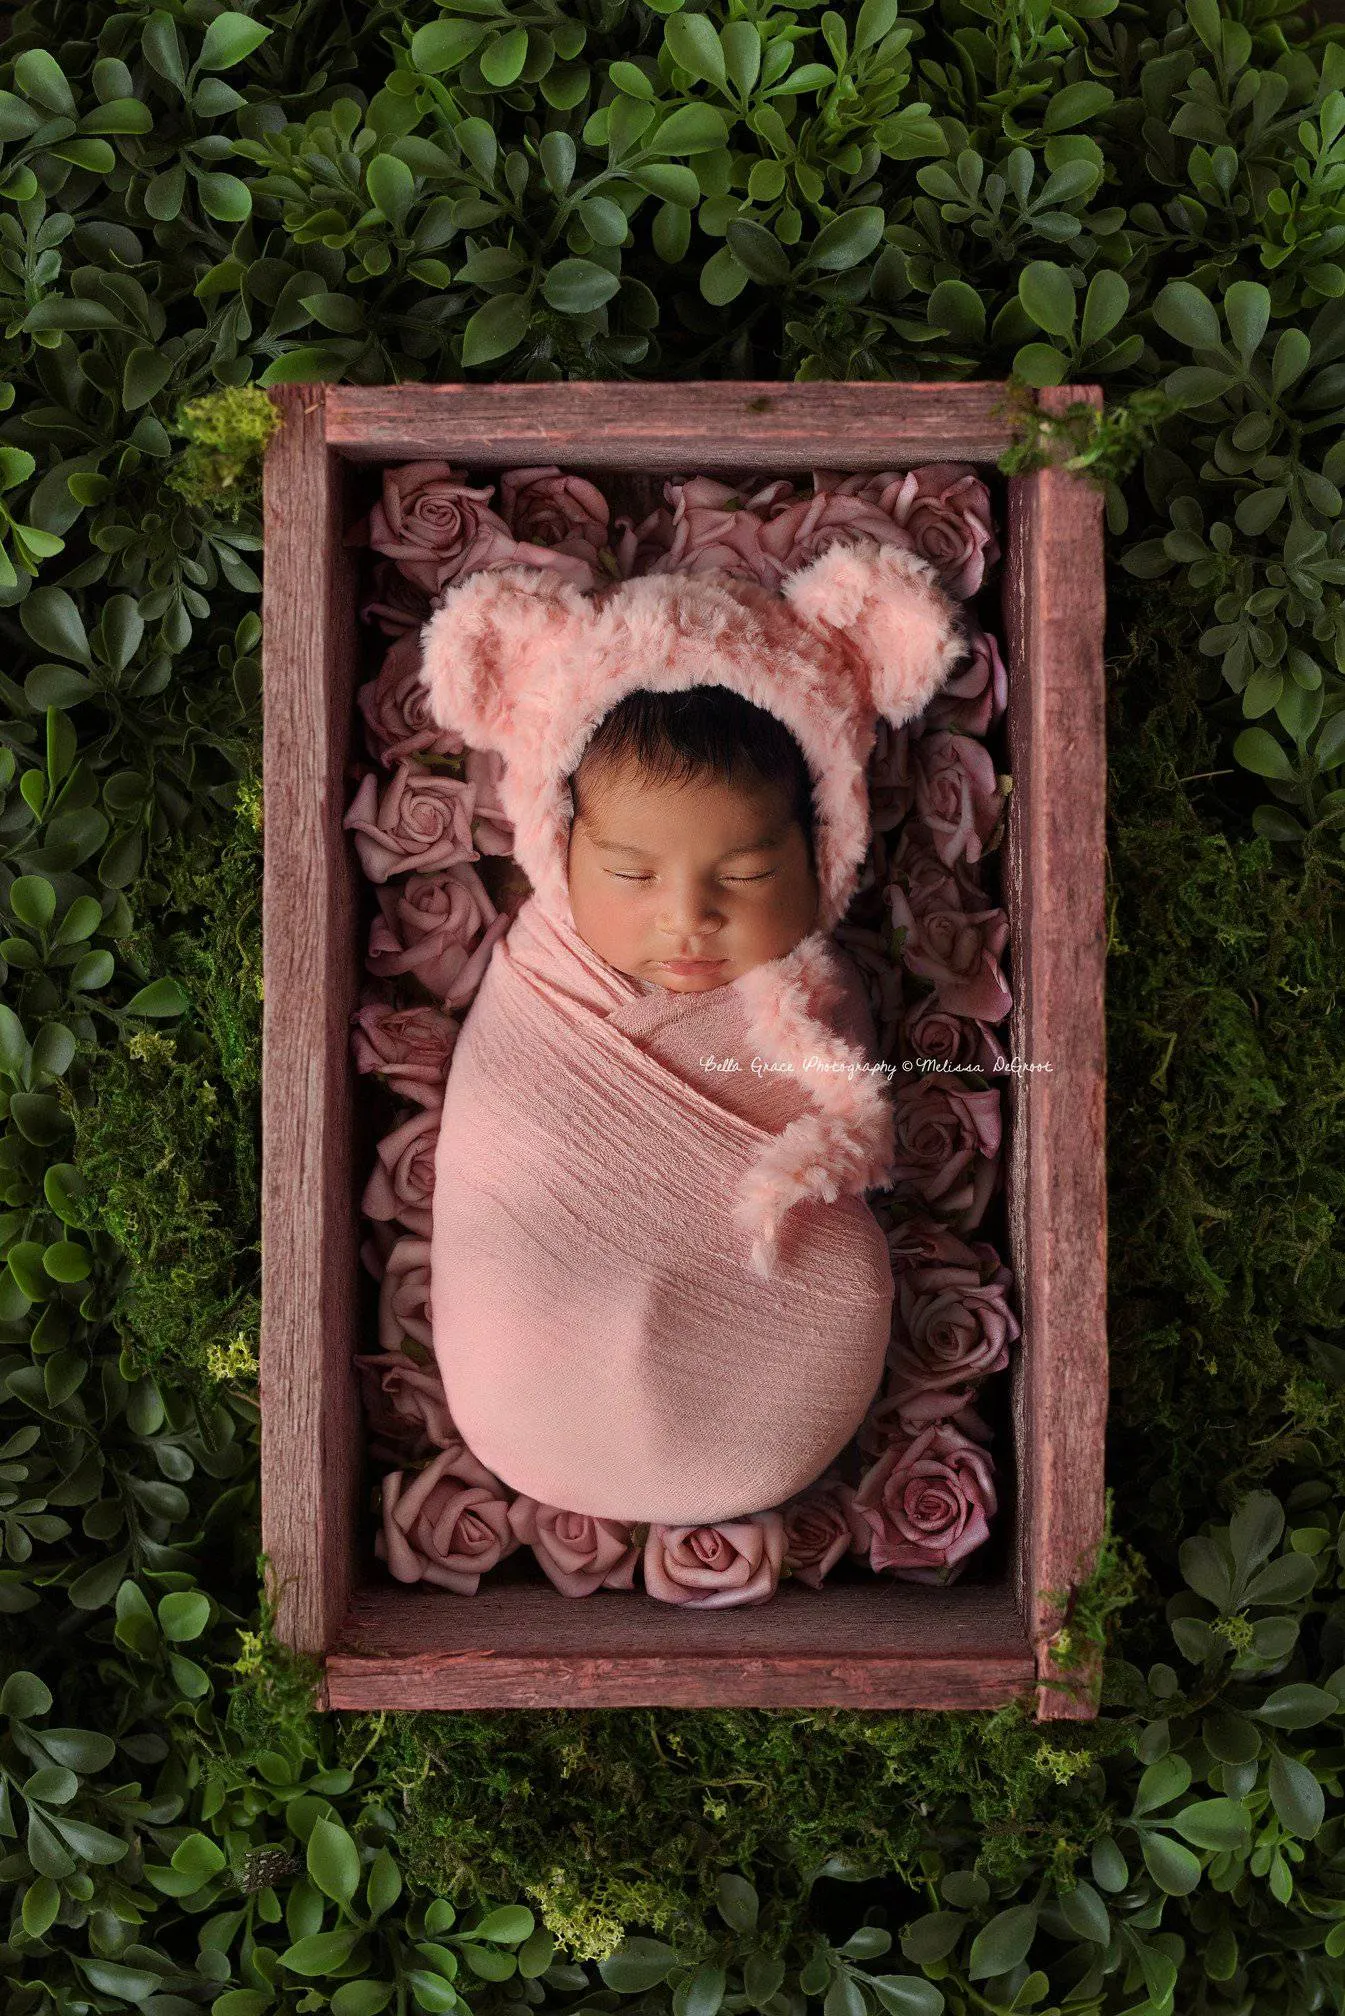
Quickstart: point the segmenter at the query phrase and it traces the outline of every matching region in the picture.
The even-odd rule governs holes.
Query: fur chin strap
[[[887,1182],[895,1155],[894,1110],[880,1074],[864,1068],[868,1061],[859,1047],[846,1041],[822,1020],[845,994],[826,934],[814,932],[780,960],[753,969],[743,978],[742,991],[748,1017],[748,1036],[760,1054],[790,1066],[813,1102],[813,1109],[798,1116],[764,1150],[741,1183],[734,1216],[752,1238],[751,1267],[763,1279],[773,1274],[781,1223],[792,1205],[809,1198],[832,1203],[840,1194],[858,1194]]]

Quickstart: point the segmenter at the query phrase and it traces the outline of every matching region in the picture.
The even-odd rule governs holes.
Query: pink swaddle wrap
[[[894,1291],[887,1243],[862,1194],[885,1181],[893,1154],[892,1099],[866,1048],[873,1034],[858,973],[826,934],[847,906],[869,838],[865,767],[878,710],[896,725],[918,711],[966,651],[957,611],[926,562],[904,549],[866,542],[827,551],[775,593],[726,575],[639,577],[593,596],[542,570],[513,566],[464,578],[425,625],[423,674],[436,720],[506,758],[499,789],[533,893],[494,950],[452,1052],[436,1155],[431,1247],[430,1328],[451,1414],[472,1452],[514,1490],[566,1510],[625,1520],[691,1525],[769,1508],[811,1483],[853,1436],[881,1379]],[[797,736],[814,776],[820,925],[789,952],[707,992],[680,994],[628,976],[595,953],[576,931],[565,880],[569,777],[597,723],[627,690],[729,685],[778,715]],[[737,1060],[737,1072],[711,1069],[708,1058]]]

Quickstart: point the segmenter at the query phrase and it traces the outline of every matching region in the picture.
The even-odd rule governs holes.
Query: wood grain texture
[[[343,548],[345,469],[323,440],[322,387],[286,386],[271,391],[285,418],[265,461],[263,612],[264,773],[261,1353],[262,1540],[276,1585],[279,1635],[293,1647],[320,1652],[333,1642],[349,1602],[356,1539],[362,1431],[354,1373],[358,1188],[351,1150],[349,1023],[358,981],[356,860],[341,825],[347,802],[346,761],[354,714],[355,576],[350,554]]]
[[[351,459],[390,462],[448,456],[456,466],[557,464],[570,470],[627,469],[668,475],[761,470],[777,475],[826,467],[854,473],[940,460],[994,461],[1010,443],[1009,385],[996,380],[961,384],[903,382],[795,383],[775,381],[690,381],[666,384],[601,382],[410,385],[387,387],[331,386],[327,396],[327,440]]]
[[[1104,1439],[1107,1401],[1105,1159],[1105,760],[1103,500],[1100,490],[1058,468],[1011,480],[1003,599],[1009,682],[1007,737],[1013,783],[1006,839],[1014,1004],[1009,1030],[1015,1058],[1051,1068],[1011,1079],[1007,1202],[1024,1328],[1012,1383],[1022,1511],[1016,1563],[1020,1603],[1037,1656],[1040,1717],[1088,1717],[1096,1714],[1095,1666],[1069,1674],[1053,1663],[1049,1643],[1067,1614],[1070,1593],[1092,1568],[1103,1522]],[[1101,406],[1101,388],[1072,385],[1039,394],[1048,412],[1082,399]]]
[[[328,1706],[422,1708],[592,1706],[847,1706],[867,1708],[989,1708],[1030,1694],[1036,1671],[1012,1591],[1006,1584],[938,1590],[887,1581],[868,1586],[836,1585],[816,1592],[790,1582],[762,1605],[709,1613],[660,1604],[640,1591],[603,1591],[583,1600],[566,1597],[548,1585],[483,1586],[475,1598],[379,1584],[360,1589],[326,1668]]]
[[[1048,1644],[1062,1613],[1046,1591],[1068,1592],[1087,1569],[1101,1532],[1106,1389],[1102,1003],[1103,903],[1102,541],[1100,492],[1056,471],[1009,479],[1002,596],[1009,693],[1007,759],[1013,771],[1003,885],[1011,920],[1012,1054],[1052,1064],[1052,1075],[1009,1080],[1006,1177],[1010,1248],[1024,1319],[1012,1393],[1014,1447],[1001,1512],[1013,1540],[1008,1580],[932,1590],[884,1579],[812,1592],[790,1583],[764,1606],[700,1614],[617,1591],[577,1602],[523,1575],[520,1556],[469,1599],[395,1583],[371,1557],[357,1385],[358,1200],[366,1171],[354,1153],[349,1020],[359,989],[358,859],[343,826],[354,721],[356,552],[343,545],[356,465],[432,457],[483,470],[553,462],[654,497],[663,474],[806,475],[813,469],[874,470],[938,460],[992,462],[1008,442],[1001,385],[715,383],[704,385],[282,387],[273,392],[288,420],[266,460],[262,1412],[263,1542],[280,1588],[280,1637],[326,1655],[325,1706],[338,1707],[732,1705],[984,1708],[1028,1690],[1042,1716],[1096,1712],[1088,1684],[1055,1690]],[[1037,396],[1048,409],[1102,397],[1097,387],[1060,387]]]

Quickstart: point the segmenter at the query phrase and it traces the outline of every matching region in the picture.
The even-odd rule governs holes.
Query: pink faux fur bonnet
[[[834,545],[785,580],[780,593],[720,571],[639,576],[589,592],[547,569],[518,564],[472,573],[450,587],[422,630],[422,675],[435,719],[460,731],[471,747],[495,750],[506,759],[498,793],[514,828],[514,853],[541,903],[572,925],[566,877],[572,807],[567,783],[604,716],[632,690],[676,691],[709,684],[728,687],[781,720],[798,741],[813,778],[821,931],[830,931],[849,907],[870,839],[867,768],[879,714],[896,728],[918,714],[969,650],[959,603],[942,589],[932,564],[911,550],[867,539]]]

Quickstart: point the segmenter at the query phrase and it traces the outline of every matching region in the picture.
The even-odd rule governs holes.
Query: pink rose
[[[713,1608],[759,1603],[771,1598],[777,1586],[783,1561],[785,1534],[782,1514],[776,1509],[734,1520],[702,1525],[651,1525],[645,1544],[643,1562],[646,1592],[660,1600],[692,1607]]]
[[[880,1455],[895,1442],[904,1444],[928,1422],[913,1427],[902,1410],[909,1412],[909,1402],[895,1391],[889,1382],[871,1407],[855,1438],[861,1452],[871,1458]],[[956,1410],[940,1416],[968,1438],[988,1447],[993,1440],[991,1430],[976,1410],[973,1400],[964,1398]],[[865,1527],[865,1540],[861,1552],[867,1551],[869,1529]]]
[[[410,1233],[396,1240],[383,1258],[378,1315],[378,1346],[384,1353],[399,1350],[408,1336],[433,1354],[433,1345],[429,1304],[430,1284],[430,1238]]]
[[[451,1017],[425,1004],[399,1010],[386,1002],[367,998],[351,1016],[353,1056],[360,1073],[376,1072],[383,1077],[391,1092],[429,1107],[439,1105],[460,1024]]]
[[[396,561],[405,577],[431,597],[462,570],[466,554],[493,530],[513,544],[508,527],[488,505],[495,485],[472,486],[445,461],[428,460],[386,467],[383,472],[383,495],[370,511],[367,522],[350,535],[353,540],[361,530],[374,550]]]
[[[886,1236],[895,1276],[903,1270],[941,1264],[974,1266],[976,1261],[976,1251],[946,1225],[923,1213],[916,1213],[891,1226]]]
[[[946,729],[983,738],[1007,708],[1007,676],[996,637],[974,625],[969,628],[971,655],[964,667],[945,681],[913,723],[916,736],[931,729]]]
[[[618,535],[613,544],[613,556],[618,577],[623,580],[652,570],[654,562],[667,552],[673,540],[673,516],[665,504],[660,504],[636,525],[629,516],[619,515],[615,521]]]
[[[1007,1366],[1009,1346],[1020,1335],[1019,1325],[1006,1300],[1013,1276],[987,1242],[976,1243],[973,1265],[939,1264],[903,1270],[897,1278],[897,1299],[889,1358],[891,1369],[889,1389],[905,1428],[912,1433],[960,1411],[983,1380]]]
[[[414,870],[423,874],[479,858],[470,834],[477,787],[471,783],[434,773],[410,762],[401,762],[392,780],[380,791],[377,772],[365,772],[342,823],[355,834],[355,845],[366,877],[374,883],[385,883],[391,876]]]
[[[448,1448],[461,1441],[450,1414],[437,1364],[422,1368],[401,1351],[355,1355],[354,1362],[360,1378],[365,1415],[370,1434],[369,1455],[403,1467],[425,1460],[437,1450]]]
[[[820,1588],[827,1574],[847,1553],[867,1549],[867,1527],[857,1523],[853,1509],[854,1489],[837,1476],[824,1477],[785,1504],[782,1510],[785,1532],[783,1571],[814,1588]]]
[[[1004,805],[992,757],[984,744],[974,738],[938,729],[914,741],[915,809],[929,830],[939,859],[947,866],[960,858],[978,862],[997,829]]]
[[[758,507],[762,493],[746,501],[729,485],[708,477],[696,477],[682,484],[668,483],[664,491],[674,508],[671,540],[667,550],[653,559],[644,571],[654,574],[716,570],[771,586],[778,586],[778,571],[762,550],[763,515]],[[778,495],[782,485],[771,484],[767,491]]]
[[[505,770],[505,759],[496,750],[468,750],[465,760],[466,781],[475,786],[476,796],[473,818],[473,840],[482,855],[506,855],[512,852],[514,841],[514,828],[505,811],[499,792],[500,780]]]
[[[880,932],[849,922],[842,922],[833,933],[835,941],[855,963],[865,980],[877,1038],[877,1053],[880,1058],[888,1055],[898,1025],[902,1007],[902,976],[900,964],[893,958],[889,942]]]
[[[609,506],[601,491],[581,476],[564,473],[555,465],[505,471],[501,483],[501,514],[515,538],[578,557],[597,567],[601,552],[608,540]]]
[[[382,1525],[375,1542],[375,1552],[400,1582],[423,1582],[464,1595],[476,1594],[481,1576],[516,1550],[519,1544],[508,1523],[508,1490],[460,1443],[437,1454],[424,1469],[409,1479],[404,1471],[392,1471],[382,1479]]]
[[[931,994],[906,1009],[899,1026],[901,1060],[919,1071],[928,1070],[990,1074],[997,1054],[1003,1054],[997,1038],[987,1023],[949,1012],[941,1004],[938,994]]]
[[[911,744],[909,726],[894,729],[883,716],[877,718],[874,750],[870,758],[867,771],[872,831],[891,831],[905,820],[912,804],[914,788],[911,767]]]
[[[431,598],[425,591],[407,578],[393,560],[381,559],[374,563],[372,570],[372,587],[369,597],[360,606],[360,617],[365,623],[376,622],[386,635],[397,637],[419,632],[430,614]],[[349,537],[346,544],[354,543]]]
[[[973,912],[986,908],[990,900],[977,868],[960,856],[946,863],[935,849],[933,831],[919,819],[911,815],[904,824],[891,857],[889,879],[907,890],[916,909],[950,908]]]
[[[428,690],[421,677],[422,654],[419,633],[408,631],[391,645],[375,678],[360,685],[355,697],[363,717],[366,743],[371,755],[387,769],[406,758],[449,757],[462,754],[465,745],[460,732],[440,726],[431,716]]]
[[[376,1145],[377,1160],[364,1189],[360,1207],[367,1217],[381,1221],[396,1219],[410,1231],[427,1240],[430,1236],[435,1157],[442,1116],[441,1107],[419,1106]]]
[[[1001,1112],[999,1090],[965,1090],[952,1081],[926,1077],[914,1085],[899,1081],[894,1090],[894,1157],[891,1176],[892,1187],[905,1186],[937,1216],[944,1218],[961,1234],[978,1225],[996,1188],[1000,1171]]]
[[[522,1494],[513,1498],[508,1515],[511,1529],[519,1541],[528,1544],[551,1582],[567,1596],[582,1597],[604,1588],[632,1589],[640,1549],[633,1542],[631,1524],[550,1507]]]
[[[761,548],[774,568],[767,584],[774,587],[834,545],[849,544],[864,536],[884,545],[913,549],[914,539],[890,515],[861,496],[834,489],[773,506],[761,537]]]
[[[814,487],[866,501],[890,518],[908,537],[915,550],[930,560],[939,570],[948,592],[964,599],[980,590],[987,566],[1000,559],[1000,548],[993,534],[989,491],[969,463],[934,463],[913,470],[838,478],[829,472],[814,472]]]
[[[1012,1009],[1012,997],[998,961],[1009,940],[1009,922],[1004,909],[996,907],[970,912],[959,902],[924,901],[918,893],[914,905],[910,893],[897,882],[889,886],[888,901],[894,927],[905,932],[900,955],[904,966],[918,977],[931,982],[937,991],[939,1007],[946,1013],[992,1024],[1002,1021]]]
[[[402,884],[381,887],[376,891],[381,915],[372,921],[366,965],[379,978],[409,973],[445,1006],[459,1009],[469,1001],[482,977],[496,942],[509,930],[509,915],[498,911],[470,863],[455,863],[436,876],[409,875]]]
[[[989,1537],[989,1518],[997,1509],[993,1464],[987,1452],[946,1421],[929,1427],[907,1442],[893,1441],[862,1479],[855,1493],[855,1511],[870,1528],[869,1562],[875,1570],[894,1569],[899,1579],[943,1585],[956,1579],[967,1556]]]

